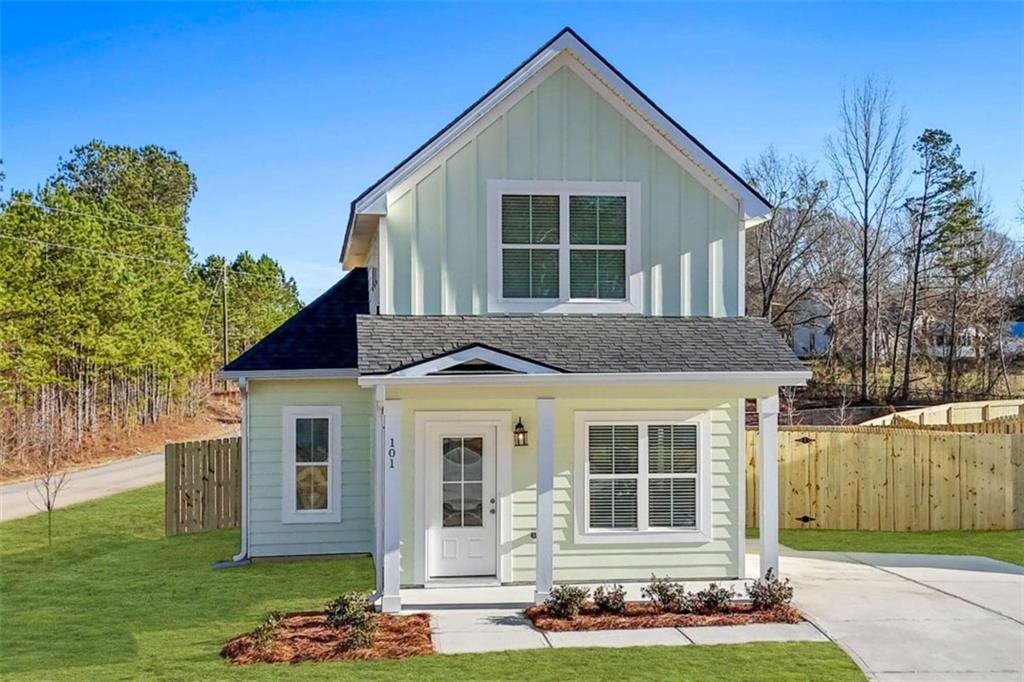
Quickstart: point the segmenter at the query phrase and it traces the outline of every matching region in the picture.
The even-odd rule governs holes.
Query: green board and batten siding
[[[390,296],[383,311],[398,314],[478,314],[487,312],[487,181],[492,179],[628,181],[641,182],[642,222],[643,313],[657,315],[738,315],[739,302],[739,218],[736,206],[726,205],[569,68],[563,65],[513,106],[408,185],[389,194],[384,275]],[[714,310],[709,303],[711,283],[716,291]]]
[[[256,380],[249,383],[249,550],[252,557],[342,553],[367,553],[373,550],[373,520],[371,440],[373,420],[372,391],[359,388],[354,380],[292,380],[278,381]],[[282,524],[282,412],[286,406],[340,406],[342,413],[341,458],[341,523]]]

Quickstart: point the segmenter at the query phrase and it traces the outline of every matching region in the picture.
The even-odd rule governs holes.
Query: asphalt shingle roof
[[[224,367],[224,371],[245,371],[353,368],[357,367],[356,334],[356,316],[368,313],[368,296],[367,273],[363,267],[351,271],[324,293],[240,356]]]
[[[358,364],[361,375],[384,374],[474,345],[482,345],[571,373],[738,372],[802,371],[806,369],[771,324],[762,318],[734,317],[648,317],[632,315],[551,315],[403,316],[359,315],[358,320]]]

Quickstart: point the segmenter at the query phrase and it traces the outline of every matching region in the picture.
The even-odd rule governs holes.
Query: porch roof
[[[770,323],[760,318],[736,317],[647,317],[631,315],[478,315],[418,316],[358,315],[358,368],[362,376],[388,374],[470,347],[481,346],[543,365],[561,373],[601,374],[612,373],[723,373],[806,372],[806,369]]]

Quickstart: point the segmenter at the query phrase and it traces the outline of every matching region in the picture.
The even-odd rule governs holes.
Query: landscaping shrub
[[[755,580],[746,588],[751,599],[753,610],[768,610],[780,606],[787,605],[791,602],[793,595],[793,589],[788,578],[783,581],[779,580],[773,569],[769,569],[764,578]]]
[[[625,608],[625,590],[621,584],[616,584],[606,589],[604,586],[597,587],[594,592],[593,599],[595,605],[601,612],[618,614],[623,612]]]
[[[278,612],[274,611],[268,613],[265,618],[250,634],[252,638],[254,648],[260,651],[265,651],[273,644],[277,637],[282,619],[282,615]]]
[[[735,598],[736,594],[733,589],[718,585],[715,583],[710,583],[708,587],[695,593],[693,597],[697,611],[704,614],[719,613],[728,611],[731,601]]]
[[[549,614],[557,618],[572,619],[579,615],[580,611],[586,604],[589,594],[589,589],[568,585],[561,585],[553,587],[544,603]]]
[[[367,595],[359,592],[350,592],[340,596],[327,604],[326,611],[326,620],[329,625],[336,628],[343,627],[349,627],[349,632],[346,642],[347,648],[357,648],[369,646],[372,642],[373,636],[377,628],[377,615],[368,599]]]
[[[642,595],[664,611],[678,613],[692,613],[694,609],[693,598],[686,593],[683,585],[668,578],[658,578],[653,575],[650,583],[642,589]]]

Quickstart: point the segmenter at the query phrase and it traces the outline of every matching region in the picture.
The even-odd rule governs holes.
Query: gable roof
[[[632,315],[479,315],[419,316],[360,315],[357,319],[360,375],[388,374],[473,346],[482,346],[566,373],[783,372],[807,372],[772,324],[763,319],[742,317],[651,317]]]
[[[574,31],[569,27],[565,27],[492,88],[376,182],[361,193],[351,203],[340,260],[346,265],[353,234],[360,215],[378,216],[383,213],[381,202],[387,192],[432,158],[463,132],[517,89],[519,85],[564,51],[569,50],[588,66],[608,85],[623,97],[677,146],[693,156],[700,165],[711,170],[733,194],[739,197],[744,219],[766,217],[773,208],[762,195],[663,110]]]
[[[227,374],[255,371],[353,369],[357,367],[356,332],[356,317],[369,312],[367,274],[365,268],[358,268],[351,271],[324,293],[222,369]]]

